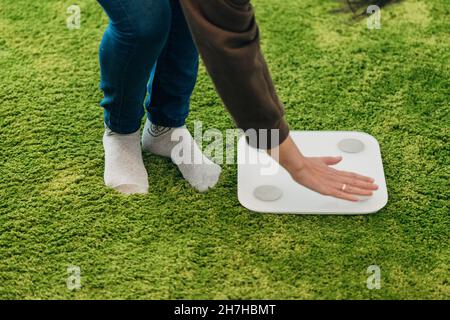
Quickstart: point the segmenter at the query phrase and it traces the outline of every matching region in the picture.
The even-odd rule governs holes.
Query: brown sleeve
[[[277,95],[266,63],[260,49],[259,32],[250,0],[180,0],[192,34],[203,60],[221,98],[239,128],[244,130],[251,129],[267,129],[260,132],[267,132],[267,138],[259,139],[256,146],[264,149],[274,147],[285,140],[289,133],[288,125],[284,119],[284,109]],[[270,139],[272,129],[278,129],[279,139]]]

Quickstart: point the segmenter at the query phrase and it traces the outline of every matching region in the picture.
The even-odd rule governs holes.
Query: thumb
[[[321,157],[321,160],[327,165],[335,165],[342,161],[342,157],[340,156],[336,156],[338,157]]]

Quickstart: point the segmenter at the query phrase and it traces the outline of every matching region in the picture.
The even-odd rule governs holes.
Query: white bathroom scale
[[[283,168],[264,151],[253,148],[248,145],[244,136],[238,141],[238,198],[240,203],[249,210],[257,212],[270,213],[305,214],[339,214],[343,215],[366,214],[377,212],[387,204],[388,198],[387,189],[379,144],[374,137],[366,133],[349,131],[291,131],[291,136],[293,140],[305,156],[342,156],[343,160],[333,167],[337,169],[354,172],[374,178],[379,187],[372,196],[358,202],[352,202],[322,195],[297,184]]]

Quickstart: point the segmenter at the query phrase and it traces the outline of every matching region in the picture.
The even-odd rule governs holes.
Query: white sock
[[[106,185],[124,194],[143,194],[148,192],[148,175],[143,162],[142,153],[140,142],[140,130],[130,134],[120,134],[112,132],[109,128],[105,128],[105,132],[103,138],[103,142],[105,153],[105,163],[104,180]]]
[[[192,187],[201,192],[204,192],[213,187],[218,182],[221,171],[221,167],[213,162],[204,155],[191,135],[185,126],[177,128],[164,127],[154,125],[147,118],[142,139],[142,143],[143,149],[154,154],[171,158],[173,162],[177,165],[184,178],[189,182]]]

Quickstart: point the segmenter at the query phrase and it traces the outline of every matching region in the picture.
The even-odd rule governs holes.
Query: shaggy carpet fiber
[[[262,37],[262,46],[292,130],[363,130],[376,137],[381,145],[389,194],[389,204],[377,214],[365,216],[307,216],[259,214],[248,211],[239,204],[236,192],[236,165],[223,165],[223,174],[216,188],[205,194],[194,192],[169,160],[145,154],[151,189],[149,195],[123,196],[103,186],[102,113],[100,106],[98,46],[108,20],[96,1],[80,0],[81,28],[69,29],[66,25],[71,1],[43,0],[39,1],[1,0],[0,9],[0,299],[404,299],[449,299],[449,182],[450,6],[449,0],[408,0],[382,9],[381,29],[368,29],[365,19],[354,21],[349,13],[332,13],[340,4],[330,0],[254,0]],[[203,121],[203,129],[217,128],[223,132],[234,127],[202,65],[192,104],[188,125],[191,129],[195,121]],[[81,289],[70,291],[66,284],[69,266],[80,267]],[[380,266],[381,289],[367,289],[368,268],[372,265]]]

